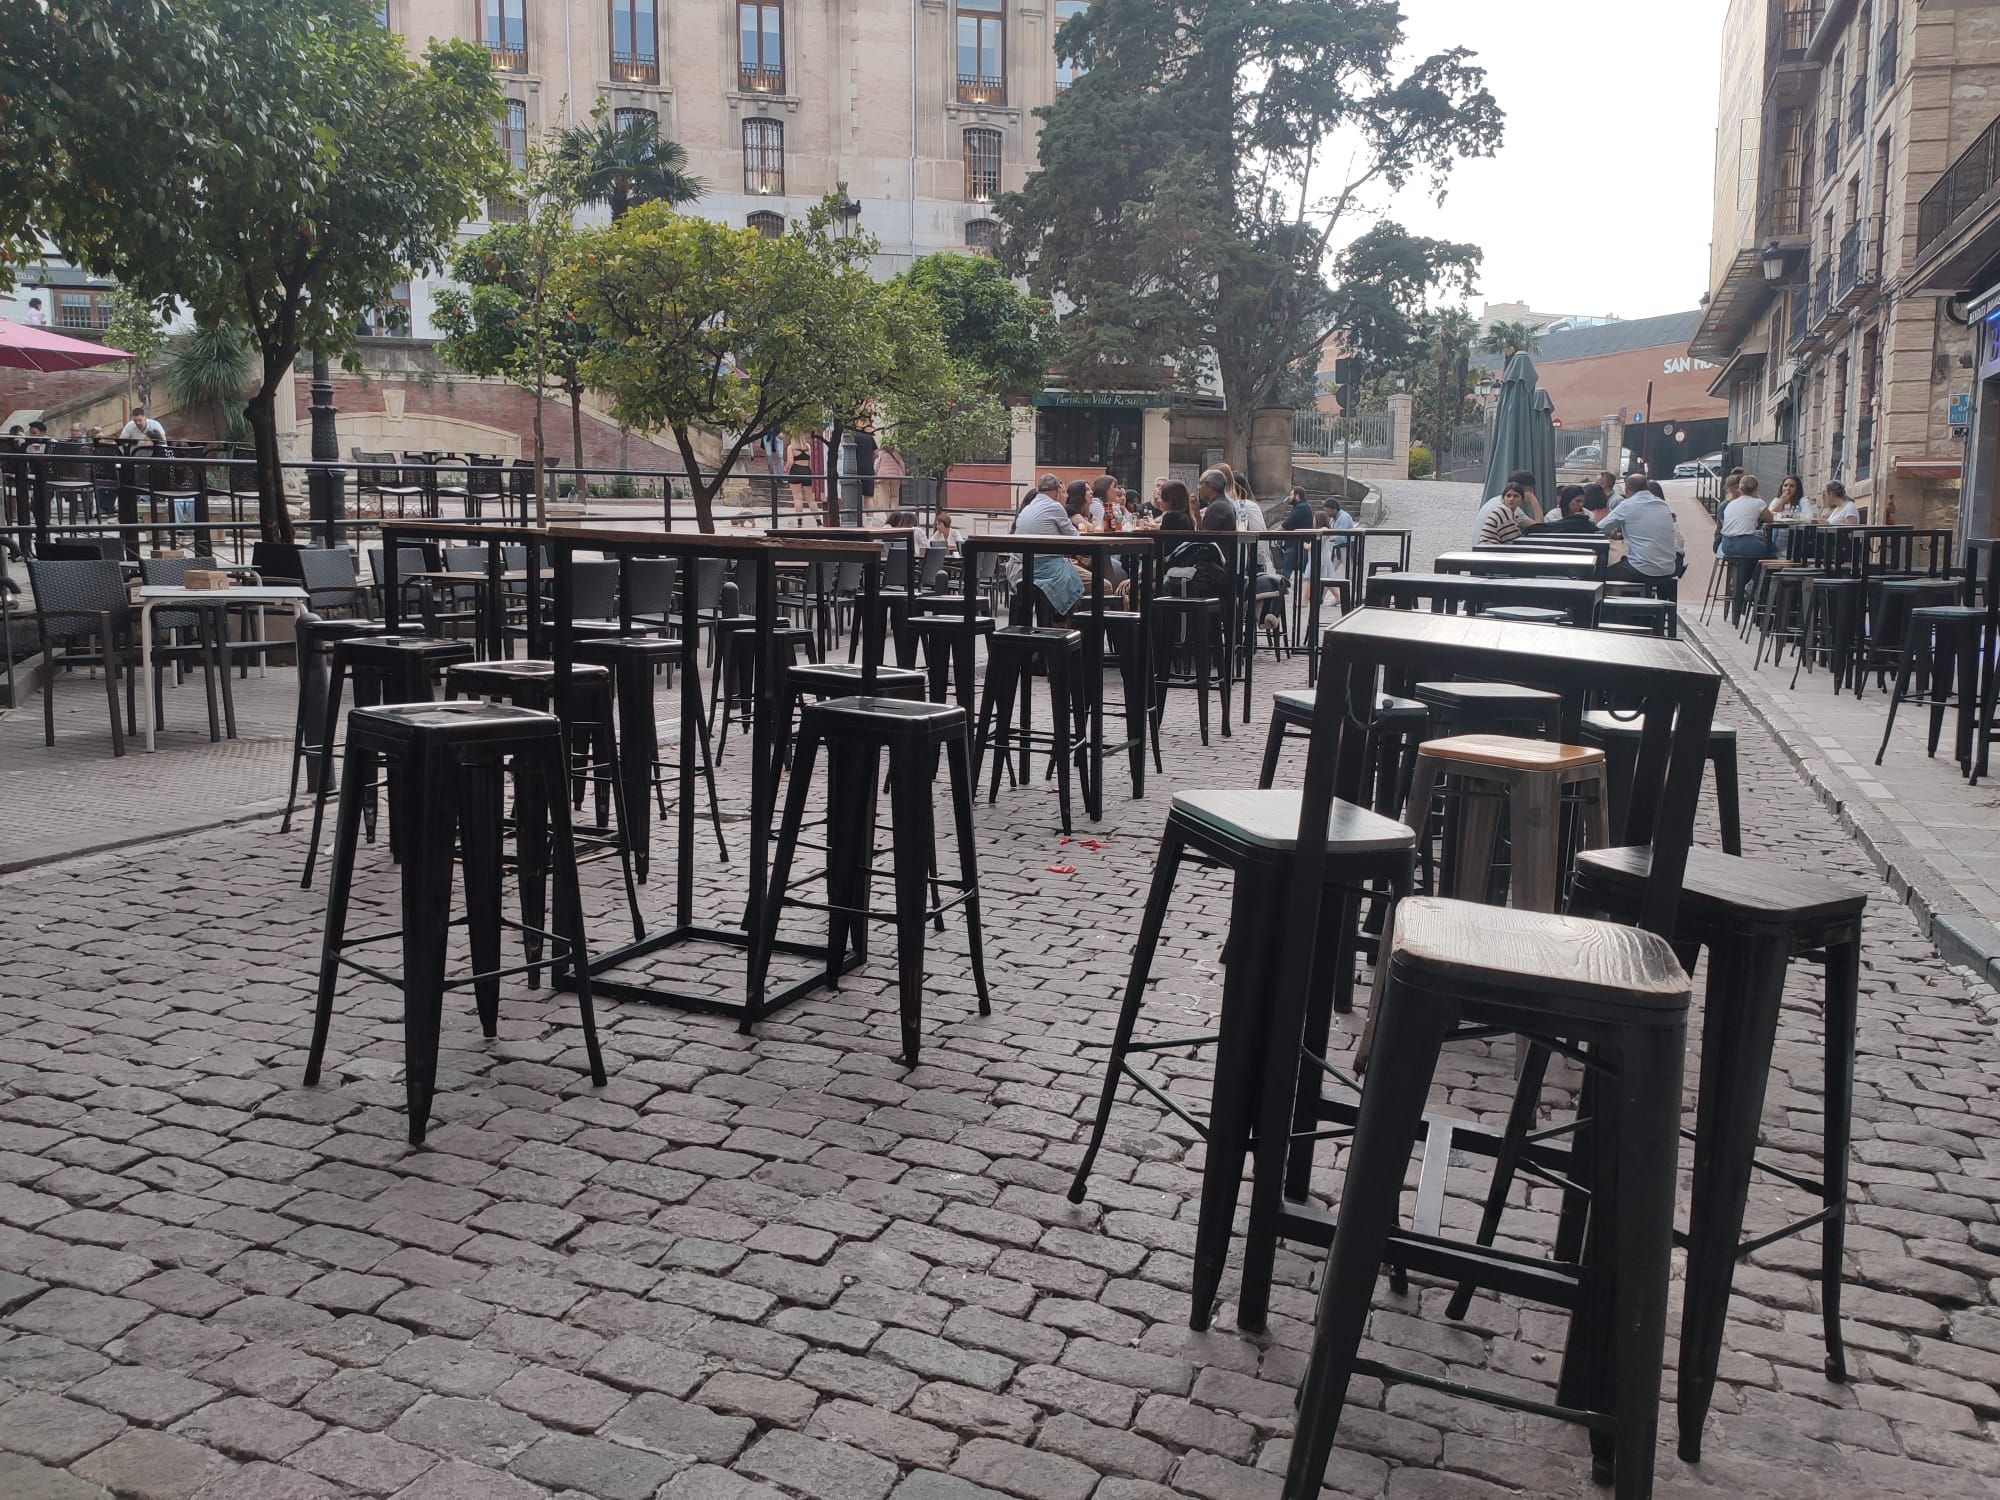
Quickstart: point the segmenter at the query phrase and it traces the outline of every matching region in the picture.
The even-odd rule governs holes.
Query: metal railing
[[[1848,137],[1850,141],[1860,139],[1865,127],[1867,116],[1868,80],[1865,69],[1856,76],[1850,90],[1848,104]]]
[[[1769,50],[1773,60],[1779,62],[1791,62],[1801,60],[1824,13],[1824,0],[1773,0],[1769,23]]]
[[[1393,420],[1389,412],[1358,412],[1351,415],[1335,415],[1314,410],[1294,412],[1293,444],[1295,452],[1312,454],[1329,459],[1339,459],[1344,455],[1363,460],[1384,461],[1392,458]]]
[[[1841,140],[1839,116],[1837,112],[1829,121],[1823,138],[1822,181],[1830,181],[1837,175]]]
[[[784,80],[782,70],[751,65],[746,63],[739,67],[739,91],[749,93],[778,94],[783,92]]]
[[[1788,336],[1786,346],[1787,352],[1797,351],[1810,340],[1812,332],[1811,303],[1811,289],[1808,283],[1802,282],[1787,288],[1788,303],[1787,314]]]
[[[1877,280],[1877,268],[1867,224],[1858,222],[1849,228],[1839,244],[1835,293],[1836,298],[1843,306],[1858,298],[1858,294],[1874,286]]]
[[[1996,118],[1923,196],[1919,206],[1916,258],[1921,261],[1952,228],[1958,218],[1987,195],[2000,177],[2000,118]]]
[[[1005,77],[993,77],[959,74],[957,78],[956,95],[958,102],[989,105],[1000,105],[1005,103]]]
[[[1816,329],[1825,323],[1833,314],[1831,263],[1823,260],[1813,274],[1810,325]]]
[[[513,47],[489,41],[486,45],[493,68],[498,72],[521,73],[527,72],[527,58],[525,46]]]
[[[661,77],[657,53],[631,52],[614,50],[611,55],[610,70],[613,81],[639,83],[657,83]]]

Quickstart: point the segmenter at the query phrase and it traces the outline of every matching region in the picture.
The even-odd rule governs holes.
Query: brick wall
[[[0,369],[0,419],[13,411],[44,410],[71,399],[91,394],[113,383],[122,391],[123,377],[121,365],[116,376],[108,376],[103,369],[47,373],[13,369]]]

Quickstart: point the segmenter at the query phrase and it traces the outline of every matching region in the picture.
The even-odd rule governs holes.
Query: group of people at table
[[[1070,536],[1128,531],[1140,532],[1234,534],[1269,530],[1264,511],[1248,484],[1225,463],[1201,472],[1192,495],[1185,481],[1163,478],[1156,481],[1151,499],[1135,504],[1114,475],[1064,483],[1056,474],[1042,474],[1035,490],[1014,518],[1013,533],[1028,536]],[[1227,587],[1229,561],[1220,547],[1193,539],[1168,551],[1162,568],[1169,588],[1194,597],[1220,597]],[[1088,565],[1062,556],[1042,556],[1034,563],[1033,582],[1055,616],[1066,615],[1081,602],[1089,582]],[[1256,547],[1253,597],[1275,597],[1283,587],[1275,567],[1294,575],[1306,571],[1306,544],[1296,540]],[[1281,529],[1290,532],[1319,529],[1319,514],[1301,489],[1293,488]],[[1352,530],[1355,520],[1343,505],[1335,504],[1324,529],[1333,532]],[[1114,559],[1112,581],[1122,593],[1127,586]]]

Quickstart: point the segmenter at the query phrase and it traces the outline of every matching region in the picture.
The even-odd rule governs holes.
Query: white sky
[[[1480,244],[1485,252],[1482,276],[1470,303],[1524,301],[1540,312],[1641,317],[1694,309],[1706,286],[1722,21],[1728,0],[1678,0],[1663,6],[1607,0],[1402,0],[1411,57],[1462,45],[1474,51],[1506,116],[1506,136],[1496,157],[1464,164],[1454,171],[1443,207],[1414,192],[1387,207],[1412,232]],[[1636,233],[1625,226],[1635,217],[1644,223]]]

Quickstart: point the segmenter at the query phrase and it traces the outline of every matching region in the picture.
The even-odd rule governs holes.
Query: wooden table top
[[[417,519],[387,519],[380,524],[383,534],[405,534],[425,539],[464,541],[525,545],[529,540],[547,537],[553,529],[499,522],[484,524],[459,521],[441,521]]]
[[[1323,648],[1342,657],[1397,661],[1445,652],[1490,658],[1518,658],[1508,672],[1527,671],[1527,676],[1509,675],[1505,680],[1537,685],[1554,681],[1603,682],[1620,673],[1699,679],[1717,679],[1717,670],[1688,643],[1646,635],[1592,634],[1588,653],[1567,654],[1549,651],[1551,633],[1545,626],[1472,616],[1364,607],[1350,613],[1324,631]],[[1562,582],[1562,588],[1595,588],[1591,585]]]
[[[1377,592],[1454,597],[1487,590],[1496,595],[1535,593],[1550,597],[1561,597],[1579,600],[1602,595],[1602,585],[1591,579],[1496,577],[1465,573],[1404,572],[1376,573],[1367,580],[1367,589],[1371,595]]]

